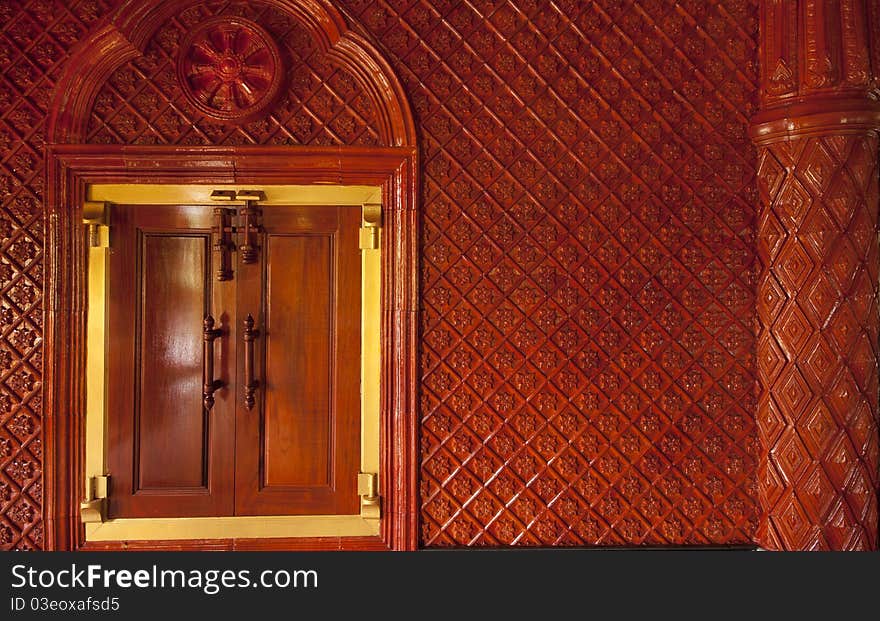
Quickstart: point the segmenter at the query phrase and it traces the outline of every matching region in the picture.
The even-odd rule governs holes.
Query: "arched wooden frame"
[[[129,0],[75,50],[58,84],[49,117],[47,156],[44,395],[44,484],[45,546],[51,550],[80,549],[86,544],[78,510],[83,486],[85,388],[86,250],[82,224],[82,206],[89,183],[296,184],[375,185],[383,189],[381,431],[383,519],[379,538],[354,538],[128,542],[127,548],[226,549],[414,549],[417,545],[417,380],[418,274],[417,154],[413,119],[399,82],[372,45],[348,29],[342,16],[327,3],[317,0],[262,0],[286,11],[306,25],[325,52],[354,75],[376,109],[382,147],[151,147],[80,145],[95,96],[112,71],[141,53],[153,33],[169,16],[187,6],[179,0]]]
[[[60,144],[80,143],[84,141],[90,112],[96,96],[113,71],[127,62],[142,55],[153,35],[168,18],[194,4],[198,0],[125,0],[117,10],[78,45],[65,65],[55,89],[48,116],[48,142]],[[352,75],[370,102],[376,115],[380,143],[389,146],[416,146],[415,124],[401,84],[384,58],[365,38],[349,29],[343,17],[329,2],[322,0],[261,0],[266,4],[282,10],[301,23],[327,57]]]

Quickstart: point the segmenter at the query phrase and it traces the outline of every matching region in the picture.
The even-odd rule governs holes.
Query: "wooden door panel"
[[[253,265],[239,265],[238,315],[254,314],[260,330],[256,371],[260,384],[255,409],[247,411],[241,395],[237,398],[236,465],[236,513],[241,515],[308,514],[357,514],[356,480],[360,453],[360,258],[357,237],[361,210],[353,207],[268,207],[263,207],[260,263]],[[240,361],[239,376],[244,371]]]
[[[136,345],[135,360],[141,374],[134,391],[135,409],[135,491],[162,490],[181,488],[207,488],[208,445],[206,413],[201,405],[202,369],[202,321],[208,309],[210,261],[210,238],[204,234],[188,235],[141,233],[138,267],[140,304],[135,321],[140,333]]]
[[[331,236],[268,235],[266,239],[265,348],[265,369],[270,370],[265,376],[263,454],[264,474],[262,484],[264,488],[283,486],[329,487],[331,483],[332,368],[331,364],[333,336],[332,328],[334,292],[331,281],[333,240]]]
[[[232,514],[232,465],[234,409],[232,391],[227,389],[215,392],[215,405],[209,413],[202,406],[203,316],[231,305],[223,301],[230,296],[229,284],[213,281],[209,207],[115,206],[112,212],[109,324],[110,342],[108,381],[108,459],[111,481],[109,517],[159,517],[225,515]],[[228,359],[235,356],[233,339],[228,336],[216,340],[216,375],[230,383],[234,369]],[[228,334],[234,318],[227,312],[215,317]]]

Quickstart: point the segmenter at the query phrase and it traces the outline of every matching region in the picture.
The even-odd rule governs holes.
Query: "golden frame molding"
[[[272,205],[349,206],[362,211],[362,230],[379,233],[380,229],[377,217],[381,217],[381,187],[357,185],[268,185],[257,188],[232,184],[222,186],[171,184],[94,184],[87,187],[83,223],[92,229],[88,254],[85,445],[83,491],[80,517],[84,524],[86,542],[104,541],[303,537],[354,537],[377,536],[379,532],[380,497],[361,498],[360,513],[355,515],[235,516],[224,517],[108,519],[105,514],[108,471],[107,417],[106,398],[108,372],[107,347],[107,308],[110,296],[107,267],[112,244],[112,208],[114,204],[137,205],[201,205],[213,209],[212,195],[216,189],[228,191],[259,190],[263,196],[259,204],[270,209]],[[381,323],[381,248],[377,245],[361,249],[361,388],[360,473],[381,477],[379,441],[379,397],[381,358],[379,327]]]

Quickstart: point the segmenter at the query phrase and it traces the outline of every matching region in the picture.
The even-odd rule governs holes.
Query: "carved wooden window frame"
[[[374,112],[380,147],[345,146],[329,147],[247,147],[103,146],[84,144],[93,103],[103,84],[117,68],[142,55],[153,35],[170,17],[199,0],[122,0],[116,9],[79,43],[62,67],[49,108],[46,132],[47,149],[44,398],[44,504],[46,549],[64,550],[84,547],[84,530],[79,518],[83,474],[86,311],[86,241],[80,218],[87,185],[101,183],[187,183],[275,185],[325,184],[381,186],[383,195],[382,286],[381,452],[383,516],[379,537],[228,541],[128,543],[125,547],[222,549],[230,547],[260,549],[303,548],[415,549],[418,543],[417,448],[418,224],[418,160],[415,122],[402,85],[375,45],[349,26],[347,18],[330,2],[321,0],[261,0],[301,23],[328,60],[350,73]]]
[[[416,393],[417,275],[416,151],[409,147],[350,148],[260,147],[208,147],[176,148],[78,145],[55,145],[48,148],[48,173],[45,377],[45,498],[48,521],[46,547],[57,550],[87,548],[184,548],[227,547],[259,549],[309,548],[412,549],[416,546]],[[339,537],[244,540],[117,542],[86,543],[78,509],[84,487],[87,261],[88,239],[81,221],[87,186],[100,183],[158,183],[232,185],[310,184],[367,185],[382,187],[383,203],[381,331],[382,366],[380,382],[381,470],[389,475],[380,480],[383,514],[378,537]]]

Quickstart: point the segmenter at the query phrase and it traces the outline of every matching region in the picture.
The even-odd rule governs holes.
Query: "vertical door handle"
[[[260,383],[254,377],[254,341],[259,335],[259,331],[254,328],[254,319],[249,313],[243,323],[243,339],[245,347],[244,372],[244,404],[247,410],[251,410],[255,404],[255,392]]]
[[[203,325],[203,339],[204,343],[203,362],[203,404],[206,410],[211,410],[215,402],[213,394],[217,389],[221,388],[224,384],[221,380],[214,378],[214,340],[223,334],[222,329],[214,329],[214,320],[211,315],[207,315],[204,320]]]

